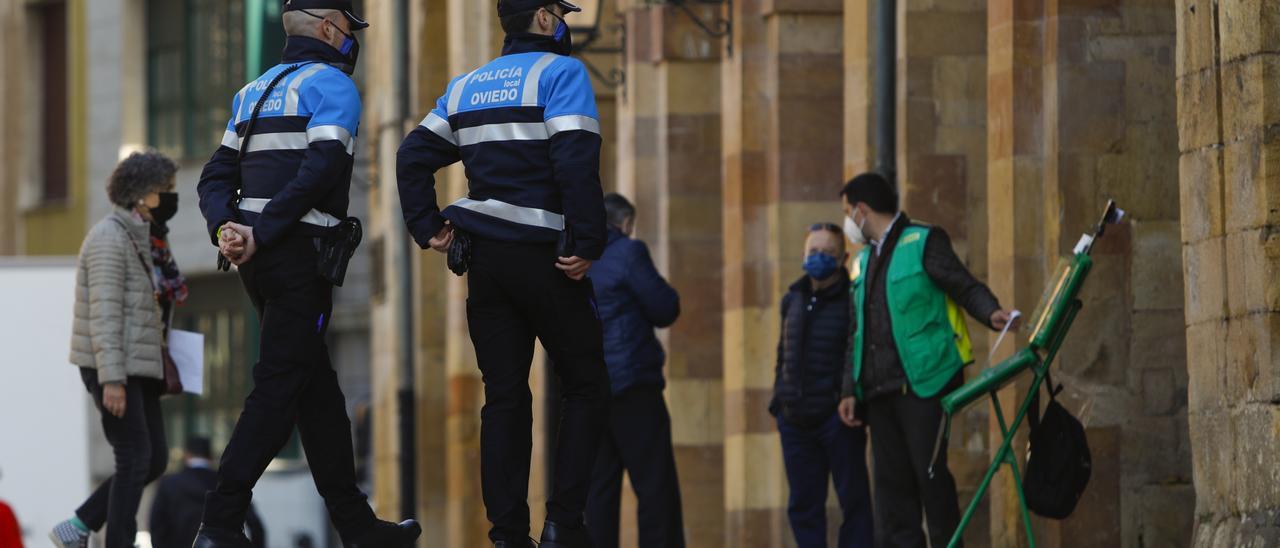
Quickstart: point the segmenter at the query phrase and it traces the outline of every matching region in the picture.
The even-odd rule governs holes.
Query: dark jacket
[[[811,427],[821,424],[835,413],[841,396],[843,365],[850,322],[849,289],[850,285],[848,272],[841,268],[838,282],[814,293],[809,276],[805,276],[792,284],[781,305],[781,329],[775,371],[774,395],[770,405],[770,413],[784,418],[795,427]]]
[[[912,222],[904,212],[891,227],[878,254],[873,244],[870,250],[865,282],[867,290],[864,306],[864,316],[867,327],[863,352],[862,386],[864,400],[894,393],[903,393],[908,383],[893,336],[884,280],[889,261],[903,232]],[[975,278],[955,253],[948,235],[941,227],[931,226],[925,245],[924,268],[933,283],[981,323],[990,327],[990,316],[1000,308],[1000,304],[987,286]],[[850,355],[844,361],[845,368],[843,394],[853,396],[852,360]],[[852,320],[848,334],[849,340],[848,349],[852,351],[852,339],[856,320]]]
[[[446,222],[480,237],[504,241],[555,244],[565,229],[573,236],[573,254],[586,259],[599,259],[606,241],[603,195],[599,175],[601,141],[599,117],[588,71],[580,60],[552,53],[558,45],[551,37],[518,33],[507,37],[502,56],[467,74],[454,78],[422,123],[405,138],[397,154],[397,174],[404,219],[415,241],[425,249]],[[442,209],[436,198],[435,172],[460,160],[463,164],[468,182],[468,196]]]
[[[157,548],[191,548],[201,522],[206,494],[216,486],[217,478],[216,472],[207,468],[184,467],[183,471],[163,477],[158,483],[149,521],[152,547]],[[252,544],[256,548],[266,547],[265,531],[257,513],[250,507],[246,522]]]
[[[601,258],[593,264],[590,273],[603,326],[605,357],[611,380],[612,394],[618,395],[632,388],[644,386],[662,389],[665,385],[662,369],[666,356],[654,333],[654,328],[665,328],[674,323],[680,313],[679,296],[656,269],[644,242],[628,238],[612,226],[608,231],[607,244]]]
[[[198,186],[201,211],[206,220],[211,240],[216,244],[218,228],[230,220],[253,226],[256,244],[265,247],[280,241],[287,234],[322,236],[347,215],[354,149],[362,108],[359,92],[350,77],[332,65],[347,62],[336,49],[313,37],[288,37],[281,62],[245,86],[232,100],[232,111],[221,145],[203,169]],[[261,110],[242,162],[239,148],[248,131],[252,113],[269,83],[292,66],[302,66],[279,81]]]

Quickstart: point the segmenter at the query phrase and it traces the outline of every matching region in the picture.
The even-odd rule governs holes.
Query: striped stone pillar
[[[1043,3],[1018,0],[990,0],[987,13],[987,127],[988,280],[990,287],[1006,306],[1037,302],[1042,289],[1046,262],[1042,227],[1046,222],[1043,207],[1044,142],[1043,103]],[[992,546],[1021,546],[1027,541],[1011,476],[1005,469],[996,475],[988,495],[990,512],[990,542]],[[1012,384],[1000,392],[1003,414],[1011,420],[1019,397],[1025,393],[1028,383],[1024,381]],[[991,414],[989,425],[989,446],[996,447],[1003,441],[995,416]],[[997,361],[1011,354],[1012,345],[1005,345],[994,355]],[[1025,438],[1015,442],[1017,448],[1025,447]],[[1021,460],[1023,451],[1015,451]]]
[[[785,516],[786,485],[778,437],[767,407],[772,388],[779,328],[777,305],[785,288],[802,274],[803,239],[810,222],[840,220],[838,193],[842,180],[844,148],[838,116],[844,115],[843,7],[840,1],[796,0],[765,2],[748,0],[735,3],[734,52],[724,65],[723,83],[725,290],[724,353],[726,546],[780,546],[792,542]]]
[[[445,335],[444,371],[447,389],[445,397],[445,464],[447,507],[447,546],[482,546],[489,542],[487,535],[490,525],[486,518],[480,486],[480,410],[484,403],[483,386],[469,334],[465,310],[466,279],[447,274],[443,330]],[[494,4],[469,0],[448,0],[446,21],[449,29],[458,29],[448,33],[449,74],[454,76],[466,73],[488,62],[500,53],[503,36]],[[442,203],[449,203],[467,194],[467,182],[462,165],[458,163],[448,168],[437,191]]]
[[[898,22],[900,30],[898,56],[898,170],[903,209],[914,219],[945,228],[959,257],[979,279],[987,279],[987,139],[987,16],[985,2],[941,2],[933,3],[899,2]],[[968,503],[988,464],[988,406],[975,406],[953,421],[948,464],[956,479],[961,504]],[[987,349],[987,328],[970,318],[969,328],[975,348]],[[976,545],[987,544],[987,527],[970,527],[965,542]],[[987,365],[986,353],[979,351],[977,364],[966,372],[970,378]],[[975,521],[985,524],[987,506],[984,500]]]

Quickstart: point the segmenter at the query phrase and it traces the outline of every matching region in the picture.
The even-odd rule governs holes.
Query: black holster
[[[348,217],[332,229],[328,235],[316,239],[316,243],[318,254],[317,266],[319,275],[334,285],[339,287],[343,285],[349,262],[362,240],[362,225],[359,219],[354,217]]]
[[[455,227],[453,231],[453,240],[447,252],[447,263],[449,270],[458,276],[463,276],[469,269],[472,254],[471,241],[469,234]]]

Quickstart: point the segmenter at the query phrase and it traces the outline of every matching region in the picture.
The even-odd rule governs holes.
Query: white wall
[[[89,435],[91,405],[76,368],[68,363],[72,311],[75,287],[74,264],[70,259],[42,261],[17,261],[0,259],[0,299],[5,313],[0,314],[0,348],[4,349],[0,362],[0,441],[0,498],[13,506],[24,533],[26,546],[46,546],[45,536],[54,524],[69,517],[89,491]]]

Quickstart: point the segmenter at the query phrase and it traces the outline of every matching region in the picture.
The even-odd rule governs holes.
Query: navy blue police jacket
[[[452,80],[429,114],[404,140],[398,152],[398,184],[405,222],[415,241],[424,249],[447,222],[475,236],[502,241],[530,243],[554,243],[568,229],[575,243],[572,254],[591,261],[600,258],[606,243],[603,197],[599,175],[601,139],[599,117],[587,69],[579,60],[553,53],[556,42],[549,37],[530,34],[508,35],[500,58]],[[460,160],[464,164],[469,195],[441,210],[435,191],[435,172]]]
[[[339,52],[324,42],[308,37],[292,36],[287,39],[281,62],[241,89],[232,100],[231,115],[220,146],[203,169],[198,187],[201,211],[206,220],[211,239],[216,243],[216,230],[230,220],[252,226],[257,246],[268,247],[290,234],[321,236],[347,216],[354,149],[362,107],[358,90],[348,74],[332,65],[346,62]],[[264,103],[242,161],[237,159],[252,112],[273,78],[294,65],[302,66],[280,80]]]

